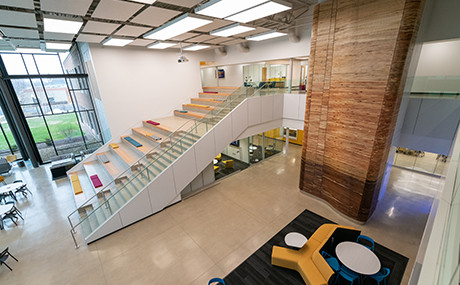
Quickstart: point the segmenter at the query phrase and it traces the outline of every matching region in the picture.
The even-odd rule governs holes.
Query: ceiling
[[[61,42],[68,43],[76,41],[99,43],[112,36],[119,38],[135,39],[129,46],[147,46],[155,40],[145,40],[142,36],[146,33],[186,13],[193,13],[195,8],[210,0],[161,0],[148,4],[125,0],[0,0],[0,37],[0,50],[13,50],[17,48],[44,48],[46,42]],[[313,5],[318,1],[315,0],[283,0],[292,4],[292,9],[287,11],[246,23],[258,29],[228,38],[217,37],[209,35],[210,31],[226,26],[235,22],[215,18],[212,23],[171,39],[172,42],[183,42],[188,44],[212,44],[211,49],[246,41],[244,37],[275,29],[285,32],[293,28],[299,29],[311,25]],[[43,16],[53,16],[82,19],[84,24],[76,35],[44,32]]]

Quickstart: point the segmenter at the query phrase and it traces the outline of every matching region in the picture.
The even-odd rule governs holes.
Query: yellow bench
[[[327,285],[330,278],[334,273],[334,272],[321,255],[320,251],[338,227],[339,228],[355,230],[353,227],[349,227],[332,224],[324,224],[316,230],[303,247],[299,250],[294,250],[282,247],[274,246],[273,245],[271,263],[274,265],[298,271],[307,285]]]
[[[70,178],[71,178],[71,181],[72,185],[75,195],[82,194],[83,192],[78,176],[78,174],[72,174]]]

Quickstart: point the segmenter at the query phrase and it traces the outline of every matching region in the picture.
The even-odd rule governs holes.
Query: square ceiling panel
[[[225,26],[230,25],[235,22],[230,21],[226,20],[218,19],[213,19],[215,20],[211,23],[207,25],[201,27],[197,29],[194,30],[196,31],[205,32],[209,32]]]
[[[235,35],[235,37],[239,37],[243,38],[248,36],[263,33],[271,30],[266,28],[260,27],[258,27],[254,30],[243,33]]]
[[[215,36],[207,35],[202,35],[186,40],[188,42],[194,42],[198,43],[201,42],[215,38]]]
[[[141,13],[133,19],[132,18],[131,22],[136,23],[154,26],[156,27],[161,25],[170,19],[182,13],[182,12],[166,9],[155,7],[149,7]]]
[[[10,41],[14,44],[13,45],[21,47],[31,47],[40,48],[40,41],[38,40],[34,41],[30,40],[17,40],[13,39]]]
[[[40,2],[42,11],[56,12],[61,13],[76,15],[85,16],[93,0],[77,0],[79,1],[73,0],[41,0]]]
[[[83,29],[83,32],[91,33],[110,34],[121,25],[116,24],[100,22],[90,21],[88,21]]]
[[[191,43],[182,43],[182,48],[183,48],[194,44]],[[177,45],[170,47],[173,48],[178,48],[179,50],[180,46],[178,43]]]
[[[4,25],[15,26],[28,27],[37,28],[36,20],[35,18],[35,14],[33,13],[28,13],[12,11],[0,10],[0,24]]]
[[[236,39],[234,40],[229,40],[231,41],[221,43],[221,45],[230,45],[237,44],[243,42],[247,42],[247,40],[243,39]]]
[[[175,5],[180,6],[187,7],[189,8],[194,6],[200,2],[202,1],[200,0],[161,0],[161,2]]]
[[[128,45],[135,46],[146,46],[154,42],[155,41],[149,40],[141,39],[137,39],[135,40]]]
[[[37,30],[26,29],[12,28],[6,28],[0,27],[0,30],[8,37],[30,38],[40,39],[39,38],[39,34]]]
[[[224,42],[232,40],[231,38],[225,37],[216,37],[216,38],[205,41],[204,43],[214,44],[218,44]]]
[[[2,0],[1,3],[1,5],[9,6],[13,7],[17,7],[29,9],[34,9],[34,7],[33,0]]]
[[[44,38],[47,39],[59,40],[68,41],[72,41],[73,37],[74,39],[74,34],[66,34],[60,33],[48,32],[44,32]]]
[[[175,37],[174,37],[169,40],[176,41],[181,41],[192,38],[193,37],[195,37],[199,35],[200,34],[194,33],[192,33],[188,32],[190,33],[185,33]]]
[[[99,43],[106,38],[105,36],[93,35],[83,34],[79,34],[76,41],[79,42],[97,43]]]
[[[140,27],[134,26],[125,26],[123,27],[115,33],[115,35],[124,36],[128,36],[137,37],[151,30],[151,28]]]
[[[138,4],[127,2],[112,0],[102,0],[98,5],[92,15],[92,17],[97,18],[109,19],[123,21],[127,20],[143,6],[142,4]]]

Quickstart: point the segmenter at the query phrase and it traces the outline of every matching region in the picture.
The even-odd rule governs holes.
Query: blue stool
[[[212,278],[208,283],[208,285],[212,285],[210,284],[217,282],[223,285],[225,285],[225,283],[223,279],[219,278]]]

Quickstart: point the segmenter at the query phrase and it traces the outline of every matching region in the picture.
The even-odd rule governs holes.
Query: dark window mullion
[[[80,120],[77,114],[77,110],[75,107],[75,103],[70,92],[71,92],[67,80],[65,80],[68,91],[70,96],[69,96],[71,100],[74,110],[75,114],[78,124],[81,134],[83,140],[85,145],[85,148],[88,149],[86,141],[81,125]],[[74,95],[76,101],[76,99],[75,92],[72,91]],[[71,81],[70,84],[71,85],[72,85]],[[61,64],[62,66],[62,63]]]
[[[0,122],[0,128],[6,141],[8,146],[10,150],[12,155],[14,154],[13,150],[12,149],[8,139],[4,131],[2,124]]]

